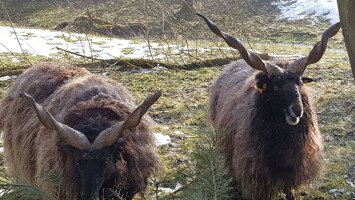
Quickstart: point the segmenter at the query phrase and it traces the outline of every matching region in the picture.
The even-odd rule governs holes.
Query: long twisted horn
[[[239,52],[244,60],[253,68],[257,70],[260,70],[266,73],[270,76],[276,74],[282,73],[284,70],[276,65],[266,61],[264,61],[256,54],[246,49],[242,42],[230,35],[221,31],[220,30],[213,22],[203,15],[198,13],[195,14],[201,17],[202,17],[212,32],[224,39],[229,46],[239,51]]]
[[[55,131],[61,136],[63,140],[74,147],[75,147],[82,150],[88,148],[90,145],[90,143],[86,136],[82,133],[70,127],[55,120],[51,114],[43,107],[39,104],[35,102],[34,98],[30,95],[26,93],[20,93],[20,97],[26,101],[36,112],[40,122],[43,125],[47,128]]]
[[[213,33],[214,33],[224,39],[229,46],[239,51],[242,57],[252,68],[263,71],[267,74],[267,71],[265,67],[265,64],[261,58],[256,54],[247,50],[242,43],[242,42],[230,35],[221,31],[213,22],[203,15],[198,13],[195,14],[197,15],[204,19],[204,20]]]
[[[104,147],[110,146],[116,142],[117,142],[119,136],[123,130],[133,128],[139,125],[140,122],[142,118],[149,108],[159,99],[162,94],[162,91],[158,91],[146,98],[143,103],[130,114],[125,121],[116,123],[116,124],[105,130],[100,133],[95,140],[92,146],[93,149],[100,149]]]
[[[323,32],[321,41],[317,42],[314,46],[313,48],[308,55],[300,58],[295,61],[289,65],[286,69],[288,71],[296,73],[300,75],[302,75],[307,66],[314,63],[318,62],[322,57],[326,49],[328,41],[328,39],[334,36],[339,30],[341,26],[340,22],[337,23],[333,25]]]

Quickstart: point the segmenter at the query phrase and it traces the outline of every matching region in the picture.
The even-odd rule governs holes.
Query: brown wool
[[[95,109],[100,110],[106,109],[113,113],[112,115],[124,119],[137,107],[128,91],[122,86],[113,80],[92,74],[86,70],[66,64],[48,63],[43,63],[32,67],[24,72],[14,83],[0,103],[0,132],[3,131],[4,147],[7,167],[12,175],[37,187],[43,191],[54,195],[58,192],[48,179],[48,173],[54,173],[61,177],[59,196],[62,199],[72,200],[77,199],[77,184],[74,178],[74,159],[72,154],[64,152],[60,146],[64,143],[57,133],[46,128],[40,123],[35,113],[19,96],[19,92],[25,92],[33,96],[35,100],[48,110],[58,122],[69,124],[75,124],[75,117],[85,117],[85,110]],[[152,121],[149,117],[145,116],[139,126],[134,130],[125,130],[126,141],[124,148],[130,160],[118,160],[113,169],[119,171],[119,181],[117,187],[133,184],[137,186],[142,193],[145,189],[147,177],[156,171],[159,166],[159,162],[154,150],[155,144],[149,129]]]

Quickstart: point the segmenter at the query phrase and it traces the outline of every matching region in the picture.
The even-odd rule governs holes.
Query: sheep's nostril
[[[289,112],[291,116],[295,118],[298,117],[302,117],[303,113],[303,109],[301,105],[295,104],[293,104],[289,106]]]

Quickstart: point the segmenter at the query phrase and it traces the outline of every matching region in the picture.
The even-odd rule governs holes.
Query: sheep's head
[[[285,72],[275,75],[271,75],[270,77],[264,73],[260,73],[256,75],[256,89],[261,97],[261,98],[265,98],[273,113],[278,113],[285,116],[286,122],[290,125],[294,125],[298,124],[299,120],[303,115],[303,108],[300,90],[303,86],[304,82],[308,82],[312,80],[310,79],[301,78],[298,74],[285,71]]]
[[[75,160],[75,164],[79,177],[79,184],[78,186],[81,199],[97,199],[99,192],[105,181],[111,181],[112,178],[115,172],[115,163],[120,158],[118,154],[125,142],[124,136],[120,137],[123,131],[129,129],[133,129],[138,126],[143,116],[152,105],[158,100],[161,95],[160,90],[149,97],[123,121],[118,122],[104,129],[100,132],[91,144],[85,134],[55,120],[51,114],[43,107],[35,102],[33,97],[26,93],[21,93],[20,95],[30,106],[34,108],[40,121],[45,127],[58,133],[63,140],[73,149]]]
[[[240,41],[232,36],[221,31],[216,25],[203,15],[196,13],[198,16],[202,17],[212,32],[224,39],[229,46],[237,50],[238,50],[245,62],[253,68],[262,71],[256,75],[256,83],[255,87],[261,95],[269,99],[270,105],[274,106],[273,111],[281,113],[285,116],[286,122],[290,125],[297,125],[300,119],[303,115],[303,108],[300,90],[304,83],[308,82],[312,79],[303,78],[302,75],[307,65],[315,63],[319,61],[323,55],[326,49],[328,39],[334,36],[340,30],[340,24],[339,22],[333,25],[325,31],[323,33],[321,41],[315,44],[308,56],[302,57],[296,60],[284,68],[282,68],[272,63],[263,60],[256,54],[246,49]]]
[[[84,150],[75,149],[69,152],[74,152],[75,156],[75,165],[76,171],[78,178],[78,187],[81,199],[99,199],[99,193],[104,184],[108,184],[108,182],[112,182],[113,177],[115,177],[115,164],[118,158],[118,151],[113,149],[115,147],[107,147],[102,149],[82,149]],[[117,144],[117,146],[124,145],[123,144]]]

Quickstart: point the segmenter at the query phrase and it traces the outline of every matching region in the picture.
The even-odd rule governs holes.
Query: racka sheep
[[[113,190],[126,199],[132,199],[136,193],[143,193],[147,185],[147,178],[159,168],[159,161],[155,153],[155,146],[153,137],[149,129],[152,120],[144,114],[160,96],[162,92],[157,92],[149,97],[137,108],[129,92],[119,84],[107,78],[92,74],[84,69],[64,64],[45,63],[34,66],[26,71],[17,79],[0,104],[0,128],[3,132],[4,148],[7,164],[12,175],[37,187],[43,191],[57,198],[66,200],[108,198]],[[59,176],[59,185],[53,184],[48,176],[54,175]]]
[[[219,133],[219,145],[226,158],[226,166],[229,170],[230,174],[235,180],[237,186],[247,199],[270,199],[279,192],[284,191],[288,200],[294,199],[292,190],[317,178],[321,170],[323,158],[322,151],[323,145],[317,122],[316,112],[310,100],[310,96],[304,83],[309,80],[301,77],[307,65],[318,62],[324,53],[327,45],[328,39],[336,34],[340,28],[340,23],[333,25],[324,32],[321,41],[316,44],[308,56],[302,57],[287,65],[281,66],[263,60],[256,54],[246,49],[240,41],[229,35],[220,31],[214,23],[202,15],[197,14],[202,17],[212,31],[217,35],[223,38],[230,47],[238,50],[243,58],[228,65],[212,85],[210,92],[209,117],[215,130]]]

